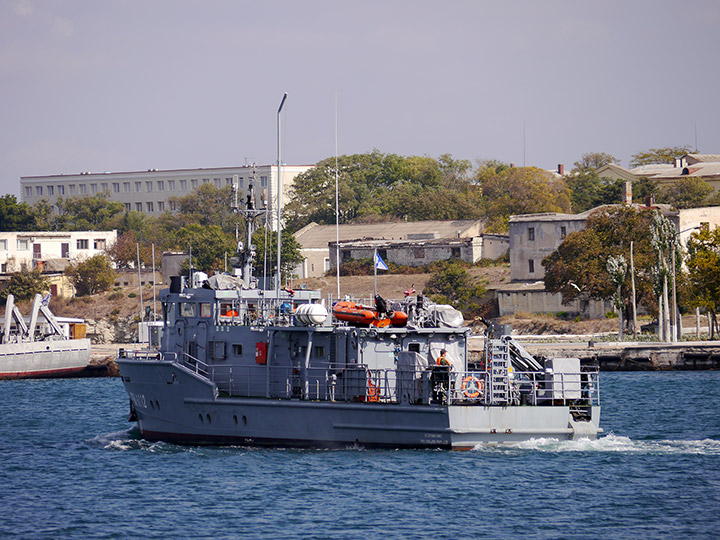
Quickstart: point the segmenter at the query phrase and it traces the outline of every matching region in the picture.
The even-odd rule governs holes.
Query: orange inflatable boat
[[[362,305],[347,301],[339,301],[333,306],[332,311],[333,315],[339,320],[345,321],[358,326],[371,326],[384,327],[392,325],[397,327],[404,326],[407,321],[407,314],[401,311],[391,311],[384,317],[380,317],[378,312],[375,308]]]

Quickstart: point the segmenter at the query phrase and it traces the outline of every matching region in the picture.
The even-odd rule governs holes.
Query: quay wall
[[[556,342],[550,343],[526,340],[517,340],[521,345],[535,357],[579,357],[583,363],[597,364],[602,371],[650,371],[673,370],[711,370],[720,369],[720,341],[704,341],[673,343],[639,342],[595,342],[591,340],[582,342]],[[484,346],[484,337],[471,337],[469,345],[470,353],[476,355],[481,354]]]

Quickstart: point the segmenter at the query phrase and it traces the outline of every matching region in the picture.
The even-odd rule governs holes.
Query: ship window
[[[325,357],[325,347],[323,346],[315,346],[314,349],[314,356],[317,357]]]
[[[210,317],[211,315],[211,304],[209,303],[200,303],[200,317]]]
[[[413,352],[420,352],[420,343],[409,343],[408,346],[408,351]]]
[[[180,308],[180,316],[185,317],[195,317],[196,311],[195,303],[187,302],[182,302]]]
[[[233,355],[236,356],[242,356],[242,344],[234,344],[232,345],[233,351]]]

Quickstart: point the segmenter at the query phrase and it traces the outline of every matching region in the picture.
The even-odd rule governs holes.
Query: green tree
[[[595,170],[589,169],[566,177],[566,181],[571,193],[572,208],[574,212],[579,213],[606,204],[616,204],[621,202],[622,193],[624,188],[624,181],[599,177]]]
[[[171,197],[170,201],[174,203],[176,209],[173,214],[175,222],[179,221],[186,225],[194,223],[204,226],[213,225],[220,226],[224,232],[234,234],[236,223],[242,228],[242,219],[239,214],[235,214],[231,208],[232,198],[231,186],[217,187],[210,183],[204,183],[191,193],[181,197]]]
[[[436,303],[452,305],[463,313],[466,318],[479,315],[482,310],[482,301],[487,292],[484,284],[470,275],[462,264],[456,261],[448,261],[440,266],[433,274],[426,284],[423,293]]]
[[[231,235],[227,234],[217,225],[204,226],[197,224],[190,224],[179,229],[173,236],[173,248],[187,252],[192,251],[192,263],[196,269],[208,272],[224,268],[224,260],[226,252],[229,256],[235,253],[236,247],[234,239]]]
[[[609,154],[602,152],[595,152],[593,153],[589,153],[583,154],[579,161],[575,162],[572,171],[574,173],[588,172],[597,170],[599,168],[611,163],[615,164],[619,164],[619,160],[615,157]]]
[[[77,231],[96,230],[109,230],[124,211],[124,207],[122,203],[115,201],[110,201],[104,192],[90,196],[59,198],[56,204],[57,208],[57,214],[54,219],[54,228],[58,230],[73,230]]]
[[[77,296],[82,296],[91,295],[111,289],[117,277],[115,272],[112,267],[112,263],[109,257],[104,254],[98,254],[89,258],[78,261],[71,262],[64,271],[75,288]]]
[[[660,189],[657,197],[657,202],[670,204],[679,209],[700,207],[706,205],[714,192],[713,187],[701,178],[688,176],[676,180],[672,185],[664,187]]]
[[[655,164],[672,164],[676,160],[692,152],[689,146],[676,146],[678,147],[656,148],[652,148],[648,150],[631,155],[630,167],[632,168],[644,165]]]
[[[23,264],[20,271],[12,274],[5,288],[0,291],[0,299],[3,301],[7,300],[8,295],[12,294],[16,300],[30,300],[37,294],[43,294],[49,290],[49,278],[41,273],[40,269],[29,269],[27,265]]]
[[[265,268],[265,257],[267,254],[267,271],[269,277],[275,273],[277,256],[277,237],[276,233],[272,231],[268,231],[266,244],[265,228],[258,228],[253,235],[253,243],[256,247],[256,258],[254,262],[254,272],[255,276],[262,276]],[[291,276],[294,269],[297,265],[303,262],[304,258],[300,253],[301,246],[289,231],[283,229],[281,237],[282,281],[286,280]],[[264,247],[267,245],[267,253]]]
[[[490,223],[486,230],[500,232],[508,231],[508,220],[511,215],[545,212],[569,212],[571,205],[570,192],[563,178],[558,178],[544,170],[534,167],[507,168],[498,173],[490,171],[481,171],[477,178],[481,184],[483,196],[486,203],[487,213]]]
[[[15,195],[9,195],[0,196],[0,231],[4,232],[11,231],[38,231],[36,215],[32,207],[25,203],[18,203]]]
[[[689,293],[691,303],[696,306],[704,308],[710,313],[712,322],[711,327],[711,339],[715,339],[715,330],[717,326],[717,314],[720,309],[720,227],[710,230],[708,226],[692,233],[687,244],[688,257],[687,261]]]
[[[601,209],[588,216],[585,229],[569,234],[556,250],[542,261],[545,268],[544,286],[550,291],[561,294],[565,304],[584,294],[597,300],[609,300],[617,293],[619,285],[612,280],[607,270],[607,258],[622,256],[626,261],[630,260],[630,243],[633,242],[633,252],[636,274],[636,285],[638,301],[652,310],[657,309],[652,280],[651,269],[655,265],[656,256],[650,241],[650,228],[653,214],[652,210],[639,210],[628,205]],[[627,314],[630,304],[630,275],[628,271],[622,284],[623,302]]]

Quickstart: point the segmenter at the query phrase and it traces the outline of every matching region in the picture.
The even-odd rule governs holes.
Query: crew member
[[[447,358],[447,351],[444,349],[442,349],[439,356],[438,356],[436,361],[436,365],[441,366],[452,366]]]

